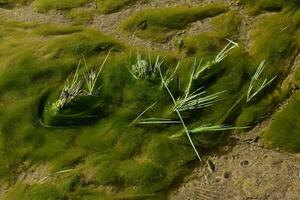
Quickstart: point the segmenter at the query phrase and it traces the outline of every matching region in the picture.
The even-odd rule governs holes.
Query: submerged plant
[[[80,80],[79,79],[78,71],[81,64],[81,59],[78,64],[77,68],[74,74],[71,83],[68,77],[66,84],[64,86],[60,95],[59,102],[59,107],[60,109],[70,102],[75,98],[81,94],[82,90],[82,83],[84,83]]]
[[[86,81],[87,90],[84,90],[84,92],[88,95],[98,95],[101,88],[101,86],[97,88],[96,89],[96,84],[98,80],[100,74],[102,70],[105,65],[110,54],[110,50],[109,53],[108,53],[99,70],[98,71],[96,70],[90,69],[92,70],[88,70],[87,64],[84,58],[83,59],[85,64],[86,72],[84,73],[85,83]]]
[[[156,102],[152,104],[148,107],[135,118],[132,122],[133,123],[134,123],[138,122],[143,115],[149,110],[154,107],[157,103],[158,102]]]
[[[210,95],[204,96],[206,92],[207,91],[202,91],[203,86],[197,90],[190,94],[189,95],[189,91],[187,91],[185,96],[176,100],[176,104],[175,105],[174,110],[176,109],[180,111],[184,111],[198,109],[207,107],[211,106],[218,101],[220,101],[220,95],[226,91],[224,91],[215,93]]]
[[[175,107],[174,110],[174,111],[178,116],[183,127],[187,137],[188,137],[188,139],[195,153],[200,161],[202,161],[202,160],[194,144],[190,135],[190,132],[186,125],[180,112],[176,107],[176,103],[177,104],[175,99],[166,82],[165,81],[160,68],[159,69],[159,74],[161,78],[163,84],[165,88],[169,94],[173,102]]]
[[[68,169],[64,170],[58,171],[47,176],[43,178],[38,181],[38,184],[43,184],[52,178],[54,178],[62,174],[68,173],[74,170],[75,169]]]
[[[61,109],[77,97],[81,95],[86,96],[95,96],[99,95],[99,91],[101,87],[96,88],[96,84],[99,78],[99,76],[102,70],[105,65],[108,58],[110,54],[110,50],[103,62],[98,71],[93,69],[89,70],[88,69],[87,64],[83,56],[83,60],[85,65],[86,72],[84,73],[85,85],[86,83],[87,90],[83,90],[83,85],[84,81],[80,80],[79,77],[79,73],[78,73],[81,63],[81,59],[79,62],[76,70],[72,78],[71,82],[68,77],[66,83],[63,88],[58,101],[58,107]]]
[[[175,103],[174,110],[176,109],[179,111],[184,111],[197,109],[211,106],[215,103],[220,100],[220,95],[226,91],[224,91],[213,94],[205,96],[206,91],[203,91],[203,87],[201,87],[193,92],[192,93],[190,92],[192,84],[195,74],[195,66],[194,64],[188,85],[185,91],[185,95],[182,97],[177,99]]]
[[[252,78],[247,92],[247,102],[249,102],[260,92],[269,85],[275,80],[277,76],[275,76],[271,79],[269,80],[266,78],[256,91],[253,91],[254,87],[256,84],[260,76],[264,70],[265,68],[265,60],[260,63],[260,64]]]
[[[238,43],[235,42],[231,40],[227,39],[228,43],[217,55],[212,61],[208,61],[203,65],[202,66],[203,58],[200,60],[198,64],[196,58],[194,63],[195,71],[195,72],[193,76],[193,79],[197,79],[200,75],[202,73],[206,70],[213,66],[214,65],[219,63],[227,57],[230,51],[239,46]]]
[[[218,53],[213,62],[215,63],[219,63],[220,62],[227,57],[229,52],[233,49],[237,47],[238,47],[238,43],[235,42],[231,40],[227,39],[228,43],[222,50]]]
[[[211,132],[226,131],[230,130],[245,129],[249,127],[235,127],[224,125],[215,125],[207,124],[198,127],[191,130],[190,129],[190,134],[193,134],[207,132]],[[172,138],[172,139],[180,137],[184,135],[183,133],[177,133],[179,134],[175,134],[169,137]]]
[[[155,102],[148,107],[135,118],[132,122],[132,124],[179,124],[182,122],[170,119],[160,118],[141,118],[146,112],[154,107],[157,103],[158,102]]]
[[[220,95],[224,93],[225,91],[218,92],[210,95],[205,95],[207,91],[203,91],[203,86],[193,92],[190,92],[192,87],[193,80],[197,79],[204,70],[209,69],[213,65],[222,61],[228,54],[232,49],[238,46],[238,44],[228,39],[229,42],[219,53],[214,60],[206,63],[206,65],[202,66],[202,58],[199,63],[195,59],[192,69],[191,75],[183,97],[180,97],[176,100],[174,96],[168,86],[170,82],[174,79],[176,73],[180,65],[179,61],[175,69],[171,75],[168,75],[169,70],[164,77],[161,70],[161,63],[157,67],[162,83],[162,87],[166,89],[174,104],[173,111],[178,115],[179,121],[167,119],[156,118],[140,119],[142,115],[155,106],[156,102],[143,111],[133,122],[140,124],[181,124],[188,139],[196,155],[201,162],[202,160],[194,144],[190,134],[202,132],[213,131],[219,131],[232,130],[240,127],[231,127],[223,125],[205,125],[192,130],[188,129],[188,128],[182,116],[181,112],[186,111],[198,109],[214,105],[216,102],[220,101]],[[183,134],[170,136],[173,138],[181,136]],[[156,63],[158,63],[159,58],[158,56]]]
[[[141,119],[136,121],[137,124],[180,124],[181,122],[177,120],[168,119],[162,118],[147,118],[145,119]]]
[[[148,60],[141,57],[143,56],[138,52],[137,53],[137,57],[136,55],[135,63],[130,66],[132,67],[128,68],[128,69],[132,76],[136,79],[138,79],[147,78],[156,74],[159,67],[163,64],[164,60],[160,59],[160,58],[158,55],[154,64],[152,62],[150,54]]]
[[[181,63],[179,62],[178,62],[173,72],[169,75],[169,68],[167,71],[165,77],[164,75],[165,84],[169,85],[169,83],[173,81],[177,72],[179,68]],[[165,87],[163,86],[163,82],[161,82],[161,88]]]

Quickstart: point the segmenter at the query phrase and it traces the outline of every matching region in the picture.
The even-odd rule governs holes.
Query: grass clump
[[[60,95],[59,103],[59,108],[63,108],[66,104],[70,103],[74,98],[78,97],[81,93],[82,82],[83,81],[79,80],[78,74],[78,70],[80,66],[81,62],[82,61],[80,61],[76,70],[76,71],[73,75],[71,83],[68,78],[67,81],[67,82],[64,86]]]
[[[102,63],[99,69],[89,69],[89,68],[84,57],[83,56],[83,60],[85,67],[84,78],[80,76],[79,72],[79,68],[81,64],[81,60],[79,63],[76,70],[72,76],[68,78],[62,90],[59,95],[58,99],[59,100],[55,99],[55,95],[49,99],[42,117],[44,125],[57,125],[57,123],[61,124],[68,119],[70,120],[69,122],[75,124],[81,120],[81,122],[88,120],[90,117],[90,120],[95,119],[98,115],[96,114],[98,109],[97,108],[99,105],[100,90],[102,86],[99,86],[100,73],[105,65],[110,53],[109,52]]]
[[[157,74],[158,70],[163,63],[165,61],[159,58],[161,57],[158,56],[155,61],[152,61],[151,55],[149,54],[148,58],[142,58],[142,55],[138,52],[137,52],[135,61],[134,62],[128,69],[132,76],[136,79],[147,78],[155,76]]]
[[[266,77],[263,82],[258,88],[255,92],[253,90],[255,85],[259,78],[265,67],[265,61],[261,62],[257,70],[251,80],[250,85],[248,89],[247,96],[247,102],[251,101],[255,96],[265,88],[272,83],[277,76],[274,77],[269,80]]]
[[[184,7],[178,7],[146,10],[139,12],[125,20],[121,25],[124,30],[131,32],[133,32],[138,36],[145,39],[149,39],[157,41],[164,41],[167,37],[167,35],[171,34],[179,30],[184,28],[191,23],[208,17],[212,17],[217,15],[225,11],[224,6],[215,4],[203,7],[196,7],[192,8]]]
[[[87,88],[88,89],[83,91],[88,95],[98,95],[100,90],[101,86],[97,88],[96,87],[96,83],[98,82],[99,76],[102,70],[105,65],[110,53],[111,52],[109,52],[98,70],[98,71],[92,69],[89,71],[88,72],[88,67],[86,62],[84,58],[85,67],[87,72],[84,75],[85,81]]]
[[[203,87],[198,88],[193,92],[191,92],[193,81],[198,79],[201,74],[206,70],[211,68],[214,65],[220,63],[223,59],[227,57],[228,53],[233,49],[239,45],[229,40],[229,42],[217,55],[213,61],[207,62],[207,64],[201,67],[202,61],[197,66],[197,62],[195,60],[192,70],[187,86],[183,95],[176,100],[174,95],[168,86],[173,79],[173,75],[171,75],[172,78],[165,79],[166,76],[163,76],[160,65],[158,68],[159,74],[162,82],[162,86],[165,88],[173,102],[174,106],[172,110],[177,116],[179,120],[178,121],[170,120],[171,119],[164,120],[160,118],[158,120],[151,118],[143,121],[139,124],[181,124],[188,139],[195,153],[201,162],[201,158],[191,137],[190,133],[204,132],[213,131],[223,131],[235,129],[223,125],[211,126],[205,125],[193,130],[189,130],[181,112],[184,112],[209,107],[213,105],[219,100],[219,96],[225,91],[215,93],[210,95],[205,95],[206,91],[201,91]],[[136,118],[138,118],[154,107],[156,103],[154,103],[144,111]],[[176,73],[180,63],[178,63],[174,71]],[[170,137],[174,139],[174,135]],[[137,119],[133,120],[137,122]],[[171,80],[167,82],[166,80]]]
[[[264,133],[264,140],[266,145],[273,148],[279,147],[281,149],[293,152],[300,152],[300,134],[299,130],[300,130],[299,124],[300,106],[300,93],[295,93],[291,98],[287,106],[286,106],[274,116],[274,119],[271,124]]]

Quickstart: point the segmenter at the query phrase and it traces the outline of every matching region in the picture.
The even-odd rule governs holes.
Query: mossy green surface
[[[270,147],[275,148],[279,147],[279,148],[287,151],[296,152],[300,152],[300,130],[299,124],[300,106],[300,95],[297,91],[291,98],[288,105],[284,106],[282,110],[275,115],[273,120],[270,126],[264,133],[265,143]]]
[[[262,17],[255,25],[255,29],[251,30],[251,35],[253,39],[250,48],[250,53],[255,56],[261,59],[266,59],[272,61],[277,61],[290,55],[298,44],[296,31],[299,27],[300,19],[299,10],[293,10],[289,11],[285,11],[267,16]]]
[[[99,10],[103,13],[110,13],[118,10],[124,7],[139,1],[148,1],[146,0],[97,0],[97,4],[99,8]]]
[[[265,59],[272,67],[268,67],[265,71],[270,77],[280,74],[285,74],[291,65],[286,64],[286,60],[293,60],[299,46],[299,42],[297,39],[297,32],[299,25],[299,10],[291,9],[293,10],[284,10],[279,13],[275,13],[271,15],[267,15],[258,20],[251,32],[250,55],[261,60]],[[269,95],[259,103],[252,105],[244,111],[237,121],[237,125],[244,125],[248,121],[252,121],[253,119],[260,120],[258,116],[268,115],[264,108],[271,107],[284,100],[290,91],[291,88],[285,88],[279,89],[279,88],[271,95]],[[281,77],[277,77],[277,81],[281,79]]]
[[[0,19],[0,39],[4,39],[0,46],[0,180],[9,184],[10,188],[3,199],[113,199],[166,199],[167,193],[174,181],[191,170],[188,164],[196,160],[196,156],[186,137],[170,138],[170,136],[183,131],[181,125],[139,125],[131,123],[145,108],[157,101],[157,105],[147,112],[144,117],[160,117],[178,119],[172,111],[173,106],[169,95],[161,86],[161,82],[157,73],[150,77],[137,80],[127,70],[134,62],[136,52],[130,50],[128,46],[93,29],[79,26],[27,23],[9,21]],[[146,38],[153,39],[151,34],[155,31],[165,30],[159,39],[165,39],[165,35],[184,28],[190,23],[206,17],[213,17],[210,22],[211,31],[183,38],[183,45],[179,47],[181,65],[170,87],[176,98],[182,96],[187,85],[194,60],[203,58],[204,62],[212,60],[227,43],[226,38],[239,42],[239,47],[234,49],[224,60],[204,72],[201,77],[193,82],[192,91],[204,86],[208,94],[224,91],[219,102],[212,107],[181,113],[188,127],[195,128],[204,124],[221,124],[241,126],[253,126],[265,117],[278,103],[284,99],[289,91],[284,91],[279,88],[290,67],[284,64],[293,57],[299,45],[296,35],[299,25],[299,12],[293,9],[263,17],[261,22],[254,24],[254,29],[250,35],[250,49],[246,49],[238,36],[240,25],[239,13],[234,12],[225,12],[224,6],[214,5],[202,8],[167,8],[147,11],[134,15],[123,24],[131,32],[146,19],[146,29],[137,31],[139,35],[150,34]],[[76,69],[79,60],[85,57],[89,69],[98,69],[110,49],[111,53],[96,85],[102,86],[100,94],[96,99],[79,98],[63,110],[55,108],[51,111],[52,102],[56,102],[67,79]],[[265,135],[266,143],[272,147],[279,147],[292,151],[297,151],[298,125],[293,123],[298,115],[299,94],[297,94],[283,111],[277,115],[274,123]],[[277,76],[274,82],[247,104],[245,97],[252,77],[263,58],[267,60],[266,69],[258,81],[260,84],[266,78]],[[29,185],[24,182],[14,185],[19,172],[27,172],[31,166],[47,165],[53,175],[42,184],[37,181]],[[205,132],[191,135],[201,155],[203,150],[221,145],[228,132]],[[158,54],[166,59],[162,67],[163,74],[175,68],[179,56],[175,53],[151,52],[153,61]],[[79,78],[84,80],[85,69],[82,65],[79,69]],[[71,172],[55,175],[55,172],[71,168]],[[148,51],[140,50],[143,58],[148,59]],[[292,129],[288,135],[285,131],[286,128]],[[42,175],[38,180],[46,178]]]
[[[300,65],[298,64],[295,69],[295,72],[293,76],[293,81],[297,88],[298,87],[300,86]]]
[[[71,9],[69,13],[67,14],[67,18],[71,20],[72,20],[73,24],[84,25],[89,24],[93,19],[95,15],[95,12],[92,10],[85,9],[79,8],[73,8],[75,9]]]
[[[297,0],[254,0],[256,1],[250,0],[239,0],[240,3],[248,6],[250,12],[254,14],[256,14],[263,10],[270,11],[279,11],[286,7],[289,8],[293,8],[299,6],[299,1]]]
[[[241,100],[247,91],[247,84],[250,84],[246,80],[251,78],[259,64],[260,61],[267,60],[267,66],[262,76],[267,77],[271,77],[278,76],[275,80],[277,82],[284,78],[284,74],[290,67],[285,64],[287,60],[293,59],[299,47],[299,43],[297,39],[297,30],[299,26],[299,11],[295,10],[289,11],[283,10],[282,12],[263,17],[256,23],[251,31],[250,44],[250,51],[244,53],[234,58],[228,66],[232,66],[238,70],[236,74],[229,75],[228,79],[220,84],[221,88],[227,85],[227,88],[234,87],[234,83],[239,80],[237,77],[241,78],[242,82],[237,82],[237,86],[242,91],[239,96],[236,91],[232,93],[231,100],[237,94],[236,101],[232,100],[232,106],[230,112],[237,116],[235,126],[246,126],[257,123],[267,116],[277,103],[282,101],[286,98],[289,88],[274,90],[272,94],[264,92],[251,102],[246,104]],[[184,38],[180,50],[185,52],[188,56],[195,56],[199,59],[204,58],[204,60],[213,58],[218,49],[225,45],[227,37],[239,43],[243,53],[243,44],[239,42],[237,35],[239,31],[239,18],[234,11],[231,13],[226,13],[216,17],[211,20],[211,32],[203,32],[197,35]],[[243,62],[245,67],[242,70],[235,62],[239,63]],[[242,87],[243,81],[246,81],[245,87]]]
[[[10,7],[24,5],[29,4],[34,0],[0,0],[0,6],[6,6]]]
[[[29,161],[33,164],[47,163],[52,172],[77,167],[76,173],[67,174],[66,177],[72,179],[92,173],[92,183],[99,187],[104,186],[115,188],[115,192],[110,193],[104,189],[100,194],[106,195],[110,198],[155,199],[162,198],[175,178],[187,170],[184,164],[195,159],[195,155],[189,145],[169,140],[168,135],[180,130],[180,126],[173,127],[159,126],[150,131],[148,127],[130,125],[131,121],[147,106],[160,97],[160,107],[165,108],[170,103],[167,94],[162,90],[158,90],[160,83],[157,78],[149,80],[134,81],[127,69],[129,60],[126,47],[113,39],[94,30],[78,27],[14,23],[3,20],[1,24],[1,37],[7,39],[1,45],[1,78],[0,88],[3,92],[0,97],[1,107],[0,121],[1,139],[1,179],[13,184],[14,171],[19,169],[24,161]],[[62,118],[63,127],[47,126],[40,122],[41,113],[45,107],[45,98],[49,92],[55,94],[52,90],[59,92],[70,72],[75,69],[79,59],[84,55],[89,66],[97,65],[109,49],[113,50],[101,77],[101,81],[104,86],[101,91],[101,98],[105,106],[96,111],[100,114],[106,112],[105,118],[99,116],[97,121],[87,126],[80,121],[76,123],[76,127],[71,126]],[[59,181],[52,184],[52,180],[42,185],[38,184],[21,187],[14,187],[6,194],[4,199],[48,199],[79,198],[83,188],[90,199],[98,199],[98,192],[91,189],[81,180],[78,187],[65,187],[65,183]],[[156,109],[152,114],[160,115],[165,109]],[[80,73],[82,78],[84,68],[80,68]],[[174,63],[171,58],[167,63]]]
[[[148,0],[72,0],[19,0],[0,0],[0,6],[12,7],[16,6],[33,4],[34,8],[39,12],[46,12],[50,10],[70,10],[74,8],[81,8],[87,4],[89,3],[93,3],[98,6],[97,7],[97,12],[100,13],[106,13],[104,14],[115,12],[125,7],[135,3],[139,1],[141,2],[145,2]],[[88,17],[87,16],[86,12],[85,14],[77,12],[73,12],[72,14],[73,18],[78,18],[82,16]],[[80,19],[76,19],[77,21]]]
[[[65,35],[71,34],[75,33],[80,32],[84,29],[83,28],[78,26],[65,26],[49,24],[44,24],[46,25],[41,25],[35,29],[36,33],[42,36]]]
[[[197,35],[189,36],[183,38],[182,46],[180,48],[185,51],[189,55],[196,55],[197,57],[201,57],[209,59],[215,56],[216,52],[226,44],[226,39],[230,39],[236,41],[240,26],[241,19],[236,12],[231,11],[223,14],[219,15],[211,19],[210,25],[212,30],[208,32],[203,32]]]
[[[158,41],[162,42],[167,39],[168,35],[172,34],[178,30],[185,28],[189,24],[198,20],[206,18],[215,16],[225,11],[224,5],[213,4],[208,6],[202,7],[195,7],[191,8],[187,7],[178,7],[168,8],[152,9],[139,12],[125,20],[121,26],[125,30],[133,33],[142,38],[147,39]]]
[[[80,24],[89,22],[92,18],[93,15],[98,14],[102,14],[102,13],[106,14],[118,11],[121,9],[133,4],[137,2],[145,2],[148,0],[0,0],[0,7],[9,7],[7,8],[13,7],[32,4],[36,11],[44,13],[50,10],[58,10],[67,11],[67,17],[75,23]],[[92,9],[88,9],[82,8],[89,3],[93,3],[98,8]]]
[[[213,32],[217,32],[224,38],[228,37],[226,38],[236,39],[236,37],[239,33],[239,29],[241,24],[241,16],[235,11],[230,11],[212,18],[211,23]]]
[[[82,7],[84,5],[88,3],[94,3],[96,4],[98,8],[97,10],[101,13],[109,13],[114,12],[124,7],[134,3],[138,1],[146,1],[144,0],[97,0],[93,1],[89,0],[77,0],[73,1],[67,0],[59,0],[55,1],[51,0],[35,0],[34,2],[35,6],[38,11],[43,12],[50,10],[50,9],[67,10],[74,8]]]
[[[40,12],[44,12],[49,10],[51,9],[55,9],[59,10],[68,9],[79,7],[84,5],[85,4],[89,2],[89,0],[35,0],[34,3],[35,8]]]

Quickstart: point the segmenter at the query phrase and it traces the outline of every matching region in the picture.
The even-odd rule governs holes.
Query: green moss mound
[[[239,2],[242,4],[248,5],[249,7],[250,12],[254,14],[259,13],[259,12],[264,10],[269,11],[279,11],[286,7],[291,8],[299,6],[299,4],[298,0],[259,0],[255,1],[247,0],[240,0]]]
[[[76,0],[74,1],[66,0],[15,0],[0,0],[0,6],[10,7],[33,4],[33,5],[38,12],[46,12],[50,10],[61,10],[68,11],[74,8],[81,8],[87,4],[90,3],[94,3],[98,6],[97,10],[99,13],[103,13],[107,14],[110,13],[115,12],[127,6],[135,3],[139,1],[141,2],[145,2],[148,0],[97,0],[93,1],[89,0]],[[77,17],[82,16],[82,12],[81,14],[77,12],[76,14],[72,13],[73,18]]]
[[[71,9],[69,13],[67,14],[67,18],[71,20],[72,20],[73,24],[80,25],[89,24],[93,19],[95,15],[95,12],[93,10],[78,8],[73,8],[75,9]]]
[[[157,41],[163,41],[173,32],[185,28],[189,24],[195,21],[203,19],[208,17],[212,17],[217,15],[225,11],[224,5],[218,5],[214,4],[209,6],[201,7],[196,7],[192,8],[184,7],[166,8],[158,9],[152,9],[139,12],[125,20],[122,25],[122,28],[127,31],[134,32],[138,36],[145,39],[149,39]]]
[[[222,48],[227,41],[225,40],[229,38],[233,40],[238,40],[237,36],[239,31],[241,20],[240,16],[235,12],[231,11],[217,16],[211,19],[210,25],[212,30],[208,32],[203,32],[197,35],[189,36],[182,38],[182,44],[178,49],[185,51],[189,55],[196,55],[197,57],[210,58],[214,56],[218,49]]]
[[[34,3],[35,8],[40,12],[45,12],[52,9],[63,10],[69,10],[73,8],[78,8],[83,6],[89,3],[94,3],[98,6],[97,10],[101,13],[105,13],[106,14],[114,12],[120,10],[120,9],[139,1],[141,1],[142,2],[146,0],[97,0],[93,1],[87,0],[74,0],[76,1],[64,0],[57,1],[49,0],[35,0]],[[8,0],[4,0],[3,4],[8,4],[5,2]],[[75,15],[74,13],[73,16]]]
[[[146,1],[144,0],[98,0],[98,4],[97,2],[100,11],[103,13],[110,13],[118,10],[124,7],[132,4],[139,1]]]
[[[105,116],[103,105],[101,107],[101,100],[99,97],[89,96],[83,96],[79,97],[73,101],[63,108],[60,108],[60,104],[59,106],[56,99],[60,98],[56,96],[53,101],[50,100],[46,102],[41,118],[41,122],[46,125],[53,126],[68,126],[72,125],[76,126],[80,125],[89,124],[93,122],[99,118]]]
[[[275,148],[279,147],[281,149],[293,152],[300,152],[300,137],[299,126],[300,104],[300,93],[295,93],[291,98],[290,102],[280,112],[275,115],[273,120],[269,128],[265,131],[264,135],[265,143],[270,147]]]
[[[59,10],[68,9],[79,7],[89,2],[88,0],[53,0],[37,0],[33,2],[36,8],[39,12],[43,12],[47,11],[51,9],[55,9]]]
[[[251,32],[253,40],[250,49],[251,54],[258,57],[263,58],[270,60],[276,61],[280,60],[285,57],[289,56],[298,44],[296,32],[299,26],[300,18],[299,11],[284,11],[268,16],[264,16],[255,24],[255,28]]]

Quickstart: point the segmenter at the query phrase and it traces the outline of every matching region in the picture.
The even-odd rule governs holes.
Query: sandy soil
[[[184,183],[170,194],[170,199],[176,200],[189,199],[209,200],[212,199],[233,199],[278,200],[297,200],[300,196],[300,162],[299,155],[290,155],[262,148],[253,144],[242,143],[235,146],[232,151],[221,156],[212,156],[209,160],[205,167],[199,167],[194,170],[191,175],[184,180]]]

